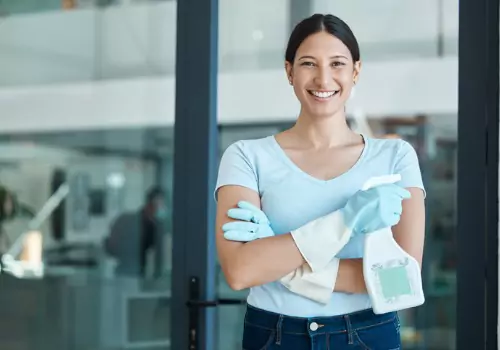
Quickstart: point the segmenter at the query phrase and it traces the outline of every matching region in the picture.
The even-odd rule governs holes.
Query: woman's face
[[[360,62],[354,62],[347,46],[337,38],[326,32],[319,32],[310,36],[299,46],[293,64],[286,61],[286,69],[290,80],[293,85],[294,91],[301,104],[303,111],[311,115],[321,117],[328,117],[333,115],[344,108],[345,103],[349,96],[352,88],[357,80],[360,69]]]

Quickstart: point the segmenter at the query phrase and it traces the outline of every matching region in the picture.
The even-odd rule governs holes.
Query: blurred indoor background
[[[12,273],[3,277],[0,292],[3,315],[0,321],[0,348],[12,350],[45,350],[64,349],[101,350],[138,349],[149,350],[170,349],[170,309],[172,237],[177,234],[171,230],[174,104],[175,100],[176,0],[0,0],[0,185],[16,202],[15,215],[2,215],[1,232],[7,252],[26,232],[37,231],[43,239],[44,270],[37,274],[10,267]],[[347,106],[351,127],[373,137],[400,137],[411,142],[418,152],[427,189],[428,220],[423,276],[427,301],[423,306],[401,313],[404,349],[455,350],[456,300],[456,186],[458,47],[458,0],[360,0],[338,1],[316,0],[220,0],[219,29],[218,117],[220,128],[220,153],[235,140],[267,136],[293,125],[299,108],[284,74],[284,50],[290,31],[299,20],[316,12],[337,14],[351,26],[360,43],[363,69],[354,99]],[[121,273],[119,260],[106,246],[114,227],[121,217],[133,218],[147,202],[146,193],[157,185],[165,191],[162,199],[166,212],[151,244],[144,246],[144,267],[133,273]],[[244,306],[219,307],[218,350],[240,350]],[[232,292],[219,272],[219,296],[244,299],[246,292]],[[120,240],[135,236],[133,224]]]

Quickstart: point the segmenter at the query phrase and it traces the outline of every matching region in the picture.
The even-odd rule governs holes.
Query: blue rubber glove
[[[236,241],[246,242],[267,237],[274,236],[274,232],[270,226],[270,223],[265,213],[255,206],[248,202],[244,201],[240,201],[238,204],[238,208],[235,208],[228,210],[228,216],[233,219],[240,220],[224,224],[222,228],[224,232],[224,237],[229,240]]]
[[[409,191],[395,184],[380,185],[364,191],[359,191],[349,199],[342,211],[345,225],[351,229],[354,234],[362,234],[374,232],[378,230],[396,225],[399,221],[402,213],[402,200],[412,197]]]
[[[365,191],[359,191],[349,199],[345,207],[341,209],[345,225],[353,230],[353,234],[362,234],[374,232],[380,229],[394,226],[399,222],[402,211],[402,200],[407,199],[411,197],[409,191],[395,184],[388,184],[386,185],[380,185]],[[226,239],[230,240],[246,242],[261,238],[273,236],[274,234],[267,217],[260,209],[245,201],[240,201],[237,208],[228,210],[228,216],[239,221],[228,223],[222,227]]]

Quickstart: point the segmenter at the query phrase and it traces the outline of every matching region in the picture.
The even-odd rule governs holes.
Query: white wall
[[[0,97],[0,132],[94,128],[148,125],[172,125],[174,118],[175,92],[173,72],[175,58],[176,2],[143,3],[102,9],[85,9],[12,16],[3,19],[0,34],[0,62],[2,66]],[[408,0],[397,4],[390,0],[381,0],[375,4],[369,0],[340,1],[314,0],[314,12],[332,12],[344,18],[352,27],[360,42],[362,53],[366,59],[355,99],[350,105],[351,110],[362,108],[369,115],[416,114],[456,114],[457,100],[457,58],[453,55],[442,58],[427,54],[436,48],[438,8],[435,0]],[[283,53],[289,32],[289,0],[279,0],[269,2],[264,0],[248,1],[220,0],[219,80],[218,119],[225,123],[264,121],[293,120],[298,111],[298,104],[283,75]],[[447,37],[456,38],[458,21],[456,0],[444,0],[444,27]],[[371,59],[374,53],[384,60]]]
[[[175,99],[173,72],[175,57],[176,2],[160,2],[112,7],[103,10],[86,9],[13,16],[3,19],[0,34],[0,59],[2,67],[0,97],[2,112],[0,116],[0,130],[4,132],[148,125],[173,125]],[[363,56],[367,57],[356,97],[349,107],[353,109],[361,108],[371,115],[424,113],[433,114],[456,114],[457,61],[455,55],[440,59],[426,54],[427,47],[434,51],[438,30],[438,9],[435,0],[410,0],[397,4],[389,0],[383,0],[376,3],[366,0],[333,3],[325,0],[314,0],[314,12],[331,12],[339,15],[351,25],[360,42]],[[277,0],[272,2],[220,0],[220,26],[219,121],[224,122],[290,120],[297,114],[298,105],[284,78],[282,57],[289,30],[288,18],[289,0]],[[446,35],[453,38],[457,33],[457,0],[444,0],[444,27]],[[385,59],[381,61],[370,59],[370,54],[376,51]],[[94,80],[95,76],[120,79]],[[142,77],[125,79],[129,75]],[[400,46],[407,41],[408,47]]]
[[[395,54],[395,50],[399,51],[398,56],[418,56],[436,53],[438,36],[441,30],[444,37],[450,40],[445,44],[451,46],[446,51],[451,51],[456,47],[458,40],[458,0],[444,0],[440,1],[432,0],[403,1],[385,0],[371,1],[367,0],[332,1],[330,0],[313,0],[313,6],[314,12],[333,13],[347,22],[360,41],[362,55],[365,47],[378,51],[378,55],[388,59]],[[440,2],[441,3],[442,18],[440,14]]]
[[[33,87],[0,88],[0,103],[2,110],[0,117],[0,132],[7,133],[24,131],[84,129],[154,125],[173,125],[175,100],[174,79],[170,77],[153,77],[122,80],[91,82]],[[356,97],[349,105],[349,110],[362,109],[365,113],[376,116],[397,115],[410,115],[418,113],[435,114],[457,114],[457,58],[450,57],[443,59],[434,58],[383,62],[370,62],[365,64],[356,92]],[[220,123],[259,122],[293,120],[297,114],[299,106],[282,69],[235,73],[220,73],[219,78],[218,116]]]
[[[0,86],[15,85],[46,84],[108,78],[139,76],[154,76],[174,73],[176,32],[176,1],[169,1],[108,7],[104,9],[84,9],[69,11],[47,12],[13,16],[3,18],[0,33],[0,59],[2,70],[0,77]],[[314,0],[314,12],[331,12],[344,18],[352,27],[359,40],[363,57],[367,59],[398,59],[411,57],[434,56],[437,48],[438,26],[438,2],[434,0],[407,0],[402,2],[362,0],[338,1]],[[220,66],[221,71],[231,71],[281,68],[284,50],[289,34],[289,0],[254,0],[250,1],[220,0],[219,46]],[[458,0],[444,0],[444,31],[453,46],[458,34]]]

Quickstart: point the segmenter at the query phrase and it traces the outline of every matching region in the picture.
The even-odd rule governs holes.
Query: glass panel
[[[400,312],[402,338],[407,348],[438,349],[455,349],[456,305],[456,195],[457,119],[456,115],[434,114],[399,117],[378,116],[366,119],[377,137],[400,137],[410,142],[416,150],[419,158],[427,192],[426,205],[427,214],[426,233],[423,268],[423,282],[426,301],[423,306]]]
[[[353,129],[376,138],[401,138],[409,142],[416,150],[427,192],[426,205],[426,237],[422,275],[426,301],[423,306],[400,312],[402,341],[404,349],[455,349],[456,296],[456,215],[457,89],[458,0],[400,2],[387,0],[373,4],[369,1],[339,2],[312,0],[308,12],[303,14],[303,18],[314,13],[335,13],[351,26],[359,42],[363,64],[359,82],[347,107],[348,121]],[[235,140],[259,138],[277,133],[295,123],[300,107],[286,79],[283,57],[291,26],[287,18],[297,17],[293,1],[285,3],[278,1],[270,11],[254,2],[222,1],[220,11],[220,73],[219,96],[221,131],[221,153]],[[231,330],[231,336],[242,330],[242,315],[234,308],[228,308],[219,319],[219,328]],[[220,274],[218,282],[220,295],[242,298],[247,293],[231,291]],[[225,344],[224,337],[228,335],[219,329],[219,344]],[[429,22],[417,22],[414,18],[427,18]],[[246,70],[245,74],[232,71]],[[235,348],[241,345],[231,341]]]
[[[51,11],[58,10],[62,9],[64,1],[58,0],[23,1],[9,0],[3,0],[0,4],[0,8],[2,13],[10,16],[20,14],[35,13],[47,11]]]
[[[289,0],[276,0],[271,2],[263,0],[241,1],[221,0],[219,6],[219,68],[220,72],[277,68],[282,67],[281,62],[287,38],[289,25]]]
[[[12,194],[23,211],[6,221],[3,213],[4,263],[7,274],[2,275],[2,306],[9,310],[9,331],[2,328],[0,347],[13,348],[5,345],[10,341],[26,348],[49,349],[117,349],[133,347],[139,349],[169,349],[170,336],[171,251],[172,243],[170,194],[172,185],[172,153],[170,128],[151,129],[144,127],[130,130],[78,131],[75,139],[74,132],[32,133],[0,135],[0,146],[8,156],[2,158],[0,169],[1,192]],[[34,251],[25,233],[38,232],[43,240],[43,274],[33,274],[27,264]],[[59,204],[57,195],[60,188],[66,188]],[[19,252],[11,247],[21,242]],[[12,256],[16,260],[5,263],[5,259]]]
[[[0,16],[2,23],[0,30],[0,55],[4,72],[0,77],[0,86],[25,86],[63,83],[79,85],[95,79],[115,79],[120,78],[162,76],[168,74],[167,85],[171,80],[175,70],[175,52],[176,28],[176,1],[167,0],[163,1],[135,0],[74,0],[14,1],[9,0],[0,2]]]
[[[457,55],[458,31],[458,1],[452,0],[414,0],[397,3],[391,0],[385,0],[374,3],[366,0],[342,1],[312,0],[313,13],[331,13],[337,15],[348,23],[358,38],[364,60],[389,60],[405,58],[416,58]],[[417,20],[417,18],[425,18],[426,22]]]
[[[172,204],[171,199],[173,173],[174,71],[155,70],[155,60],[174,66],[175,52],[175,1],[120,1],[108,9],[79,7],[70,11],[45,11],[33,8],[25,10],[30,13],[3,18],[0,27],[0,56],[5,72],[0,78],[0,101],[8,118],[3,118],[0,124],[0,247],[2,266],[0,296],[3,320],[0,330],[0,348],[18,350],[36,349],[113,350],[125,349],[170,350],[170,314],[173,235],[171,221]],[[162,76],[156,80],[130,78],[150,71]],[[102,79],[121,76],[121,81]],[[169,28],[157,29],[160,22]]]
[[[0,3],[0,16],[5,13],[0,30],[0,54],[4,68],[0,80],[0,86],[85,82],[94,79],[108,79],[173,75],[175,68],[175,50],[170,49],[175,46],[176,2],[169,0],[58,0],[28,1],[5,0]],[[385,0],[374,4],[365,0],[345,1],[307,0],[308,5],[302,4],[300,8],[310,8],[312,12],[302,14],[306,16],[314,12],[332,12],[346,19],[360,38],[364,60],[391,60],[397,58],[449,56],[456,56],[458,44],[458,0],[409,0],[396,5],[390,0]],[[219,44],[219,68],[221,72],[249,71],[256,69],[281,69],[283,54],[293,20],[298,14],[293,0],[276,0],[270,3],[264,0],[242,1],[220,0],[220,28],[228,28],[220,31]],[[425,22],[417,19],[426,18]],[[63,27],[65,31],[56,30]]]
[[[97,7],[122,6],[124,5],[138,3],[157,2],[161,1],[167,2],[173,0],[25,0],[21,1],[11,0],[2,0],[0,7],[2,13],[10,16],[13,15],[46,12],[44,11],[72,10],[85,9]]]
[[[243,323],[246,307],[244,306],[221,306],[218,311],[218,340],[217,349],[222,350],[236,350],[242,349],[242,333]]]
[[[411,0],[396,4],[391,0],[385,0],[374,3],[367,0],[343,1],[315,0],[306,0],[306,5],[289,0],[281,0],[270,3],[263,0],[257,0],[249,2],[242,1],[220,0],[219,68],[221,72],[262,69],[281,69],[283,56],[293,20],[301,9],[310,9],[308,13],[303,13],[303,17],[316,13],[334,13],[348,22],[360,41],[362,54],[365,60],[389,60],[405,58],[456,56],[458,52],[458,0]],[[426,18],[425,22],[419,19]]]
[[[220,350],[230,350],[241,349],[242,331],[245,310],[245,306],[222,306],[218,308],[217,332],[218,335],[216,348]],[[245,139],[249,139],[262,137],[276,133],[284,129],[286,125],[280,124],[271,124],[263,126],[245,126],[225,125],[220,128],[220,155],[229,145],[238,140]],[[221,269],[220,264],[217,265],[217,290],[218,298],[229,299],[245,300],[248,294],[248,290],[236,291],[232,290],[228,285]]]

